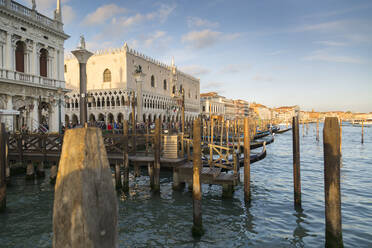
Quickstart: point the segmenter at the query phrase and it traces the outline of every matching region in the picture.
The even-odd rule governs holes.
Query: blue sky
[[[243,99],[257,102],[273,107],[298,104],[302,109],[322,111],[337,110],[367,112],[372,112],[372,0],[324,0],[320,1],[284,0],[216,0],[160,1],[140,0],[130,1],[62,0],[65,32],[72,37],[66,41],[65,46],[67,52],[76,47],[81,34],[85,35],[88,47],[92,50],[121,47],[126,42],[132,47],[147,55],[169,64],[173,55],[178,68],[201,79],[201,92],[216,91],[227,97]],[[36,0],[38,11],[51,16],[57,0]],[[26,5],[30,6],[31,0],[22,0]]]

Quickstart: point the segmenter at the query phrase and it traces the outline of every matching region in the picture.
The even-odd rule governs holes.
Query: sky
[[[71,36],[65,43],[65,53],[71,51],[78,45],[80,35],[84,34],[89,50],[123,47],[126,41],[129,47],[169,65],[173,56],[179,69],[200,79],[202,93],[214,91],[229,98],[240,99],[263,104],[272,107],[299,105],[302,110],[372,112],[372,1],[368,0],[190,0],[125,0],[62,0],[62,12],[65,32]],[[48,16],[52,16],[58,0],[36,0],[37,10]],[[20,0],[24,5],[31,6],[31,0]]]

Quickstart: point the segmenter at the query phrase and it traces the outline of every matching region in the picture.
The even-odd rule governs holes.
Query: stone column
[[[51,109],[49,111],[49,131],[52,132],[57,132],[59,131],[58,114],[59,114],[58,107],[58,99],[56,102],[51,104],[50,107]]]
[[[6,127],[9,131],[13,131],[13,116],[7,116],[6,118],[5,116],[6,122]],[[12,97],[11,95],[7,95],[7,99],[6,108],[8,110],[12,110],[13,108]]]
[[[13,51],[12,40],[11,38],[12,34],[8,33],[7,32],[7,37],[5,49],[5,68],[9,70],[13,70]]]
[[[34,105],[33,109],[30,114],[31,116],[31,132],[32,132],[36,129],[38,129],[37,123],[38,125],[39,119],[38,112],[39,102],[37,98],[33,98],[33,105]]]
[[[59,56],[57,49],[54,49],[53,54],[54,55],[51,62],[52,62],[53,73],[52,78],[58,80],[59,76],[59,70],[58,66],[59,62],[59,59],[58,54]]]
[[[36,44],[36,42],[33,42],[32,52],[31,61],[31,70],[30,74],[36,75],[40,74],[37,71],[38,66],[37,66],[39,61],[38,60]]]
[[[64,50],[63,45],[60,49],[60,58],[59,56],[60,61],[59,68],[60,66],[60,71],[59,80],[64,81]],[[64,84],[63,86],[61,85],[62,88],[66,87],[65,86]]]
[[[138,123],[144,122],[143,117],[143,98],[142,93],[143,79],[145,75],[142,71],[139,67],[133,75],[135,79],[136,83],[137,93],[137,122],[140,122]]]
[[[86,102],[87,85],[86,64],[88,60],[88,59],[94,54],[86,50],[84,37],[82,35],[80,43],[80,47],[73,51],[72,52],[77,59],[79,63],[80,73],[80,100],[79,104],[80,110],[80,124],[83,125],[87,122],[87,100]]]

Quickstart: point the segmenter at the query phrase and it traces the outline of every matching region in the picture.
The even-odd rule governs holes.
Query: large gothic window
[[[45,77],[47,77],[47,65],[48,51],[44,48],[40,50],[40,57],[39,61],[40,67],[39,66],[40,70],[40,76]]]
[[[167,81],[165,79],[163,82],[163,86],[164,90],[167,90]]]
[[[24,54],[25,46],[24,42],[20,41],[19,40],[16,44],[15,57],[15,61],[16,71],[21,72],[25,72]]]
[[[172,93],[175,94],[176,92],[176,88],[175,84],[172,88]]]
[[[153,74],[151,77],[151,87],[155,87],[155,79]]]
[[[111,82],[111,71],[108,69],[106,69],[103,74],[103,82]]]

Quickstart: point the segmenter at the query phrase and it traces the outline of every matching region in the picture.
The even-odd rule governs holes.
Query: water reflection
[[[296,218],[296,227],[293,232],[293,238],[290,243],[296,247],[305,247],[305,242],[302,240],[310,234],[308,234],[309,230],[304,227],[306,223],[305,220],[307,216],[304,212],[302,208],[295,208],[295,213],[293,214]]]

